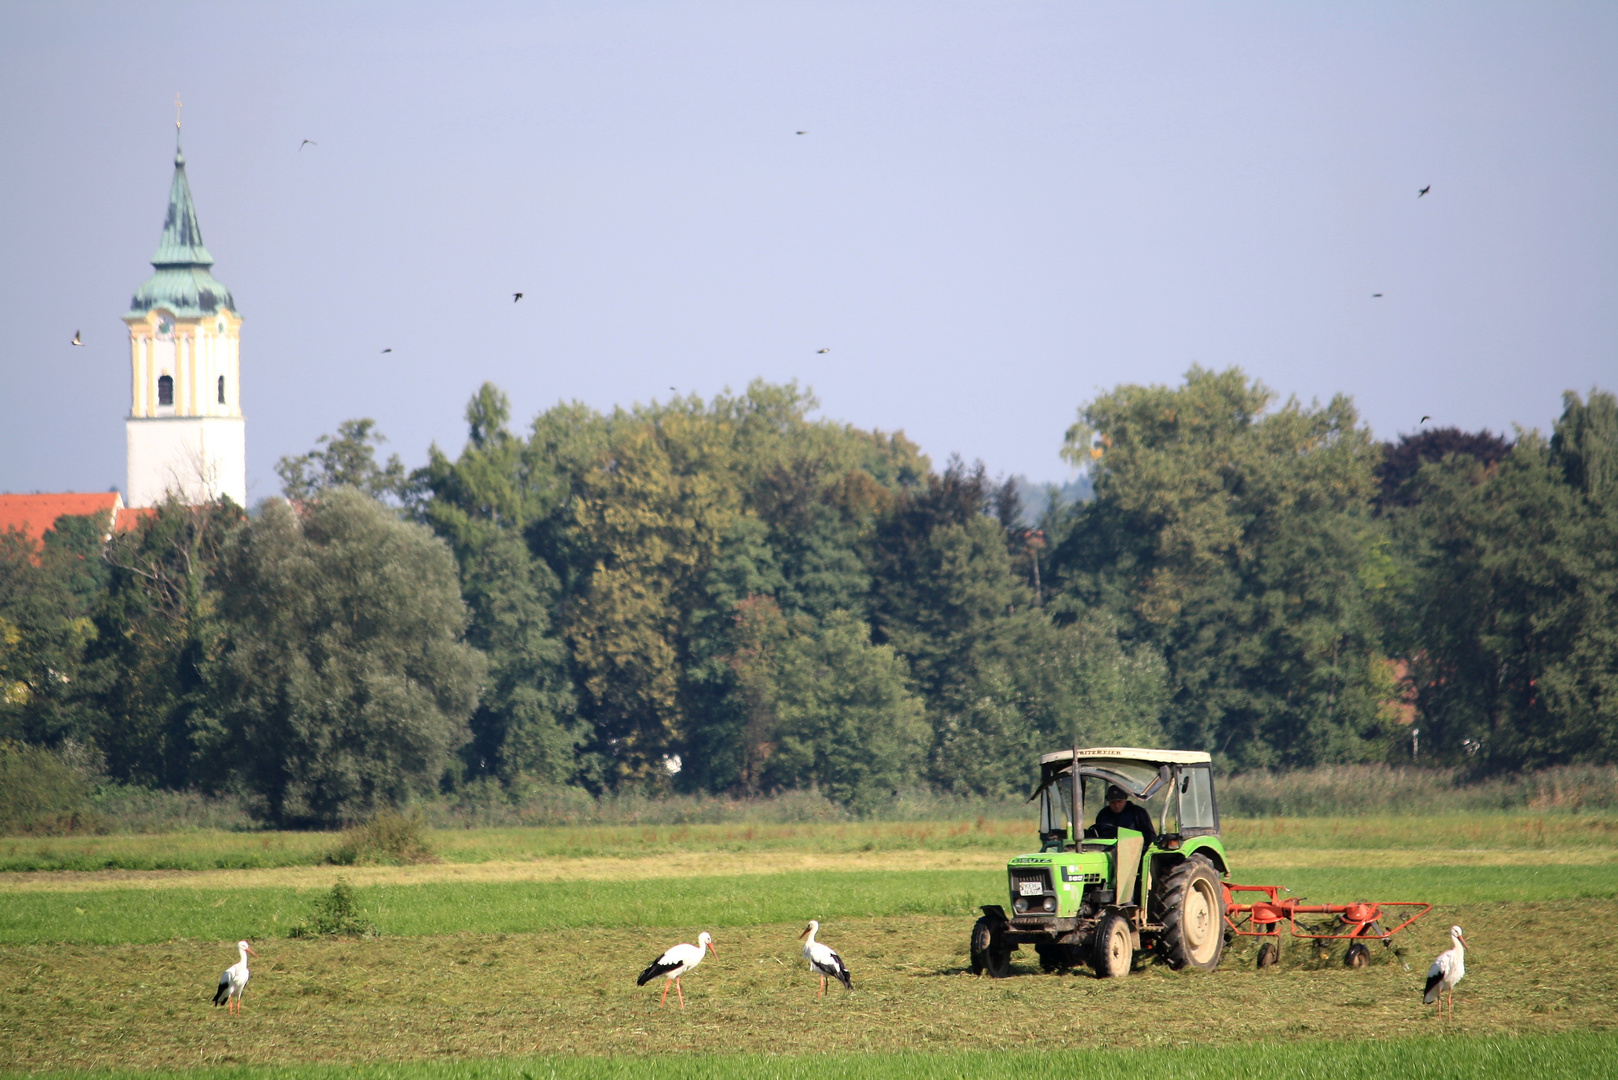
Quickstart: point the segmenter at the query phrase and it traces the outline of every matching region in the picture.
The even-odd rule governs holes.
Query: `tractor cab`
[[[1158,952],[1174,967],[1216,968],[1223,945],[1221,878],[1229,868],[1222,844],[1209,755],[1203,752],[1111,747],[1057,751],[1040,757],[1040,780],[1029,800],[1039,804],[1039,851],[1012,858],[1008,868],[1010,915],[1001,905],[986,905],[972,935],[972,968],[999,977],[1009,973],[1009,954],[1024,944],[1033,944],[1046,971],[1089,961],[1102,975],[1125,974],[1137,952]],[[1126,810],[1122,818],[1139,827],[1120,826],[1117,814],[1103,814],[1109,789],[1117,788],[1141,811]]]

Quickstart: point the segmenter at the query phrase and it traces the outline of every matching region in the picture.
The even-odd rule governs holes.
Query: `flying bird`
[[[1379,298],[1383,297],[1383,293],[1378,292],[1372,294],[1372,298]]]
[[[817,942],[815,938],[821,925],[815,920],[811,920],[799,937],[807,939],[801,953],[808,962],[810,971],[819,976],[819,997],[823,997],[828,977],[842,982],[846,989],[851,989],[851,976],[846,966],[838,954],[827,945]]]
[[[313,140],[304,139],[298,148],[299,152],[307,145],[314,145],[318,146],[319,144]]]
[[[1418,193],[1418,198],[1426,195],[1431,189],[1431,185],[1427,185],[1421,189]]]
[[[1425,415],[1421,418],[1420,423],[1423,424],[1427,422],[1431,419],[1430,415]]]
[[[390,348],[385,348],[381,351],[384,355],[390,353],[393,351],[390,346]]]
[[[521,292],[514,292],[513,295],[513,302],[515,303],[519,301],[523,298],[524,294]]]
[[[76,330],[72,340],[70,343],[73,346],[83,346],[83,343],[80,339],[80,331]]]
[[[670,948],[648,966],[637,979],[637,986],[642,986],[658,976],[664,977],[667,981],[660,1000],[660,1009],[665,1004],[669,986],[673,985],[677,991],[682,1009],[684,1008],[683,991],[680,986],[680,977],[696,968],[704,957],[704,948],[718,955],[712,944],[711,935],[705,931],[700,934],[696,945],[681,943]]]
[[[225,970],[221,975],[213,1002],[215,1006],[226,1005],[228,1011],[234,1014],[239,1014],[241,1007],[241,998],[249,978],[247,959],[249,955],[257,955],[246,940],[237,942],[240,958],[238,962]]]
[[[1441,998],[1447,995],[1449,1006],[1448,1018],[1452,1018],[1453,1002],[1453,988],[1463,977],[1465,972],[1464,963],[1465,943],[1462,928],[1455,924],[1450,931],[1453,947],[1438,955],[1429,969],[1423,997],[1424,1004],[1439,1003]]]
[[[806,135],[808,132],[805,130],[799,130],[794,133],[799,136]]]
[[[826,354],[831,351],[829,347],[825,348],[821,348],[817,350],[817,354]]]

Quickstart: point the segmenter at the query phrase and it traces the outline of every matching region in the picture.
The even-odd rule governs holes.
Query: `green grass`
[[[355,895],[367,918],[385,935],[425,935],[461,932],[508,933],[595,926],[723,927],[789,922],[816,911],[831,916],[961,915],[1004,889],[1001,875],[956,871],[808,873],[634,881],[630,865],[621,881],[446,883],[356,888]],[[304,917],[318,891],[275,887],[226,889],[137,889],[84,892],[7,894],[0,908],[0,942],[67,941],[102,944],[164,941],[173,938],[212,940],[279,937]]]
[[[1452,1080],[1515,1076],[1549,1080],[1614,1076],[1618,1034],[1585,1032],[1551,1036],[1429,1038],[1311,1043],[1268,1043],[1176,1053],[1162,1049],[814,1055],[701,1055],[654,1057],[528,1057],[345,1067],[324,1066],[222,1067],[154,1072],[110,1070],[95,1075],[111,1080],[391,1080],[727,1080],[1013,1080],[1057,1076],[1072,1080],[1115,1080],[1119,1077],[1149,1076],[1163,1080],[1246,1080],[1258,1076],[1330,1076],[1337,1080]],[[33,1073],[41,1080],[83,1073]]]
[[[428,831],[429,842],[438,858],[457,863],[602,856],[633,858],[679,851],[779,851],[828,852],[983,849],[1016,852],[1034,841],[1027,822],[987,821],[837,824],[526,827]],[[267,832],[254,834],[201,830],[148,836],[119,835],[0,839],[0,871],[131,869],[152,870],[257,869],[321,864],[341,841],[338,833]]]
[[[818,913],[821,918],[912,915],[968,915],[980,904],[1006,902],[1003,873],[976,870],[804,872],[765,875],[635,880],[631,863],[621,879],[550,882],[443,882],[359,887],[354,892],[367,917],[384,934],[506,933],[599,926],[672,927],[730,927],[792,922]],[[183,888],[7,893],[0,905],[0,941],[13,943],[59,941],[108,944],[186,939],[211,940],[278,937],[306,916],[317,890],[285,887],[223,889]],[[1418,900],[1443,905],[1514,901],[1618,898],[1618,864],[1592,866],[1504,867],[1438,866],[1390,869],[1297,869],[1256,876],[1252,883],[1277,883],[1320,903],[1359,899]]]
[[[905,850],[980,850],[1017,854],[1035,843],[1031,821],[976,820],[935,822],[739,825],[523,827],[428,831],[429,843],[441,860],[458,863],[600,856],[633,858],[678,851],[796,851],[817,853]],[[1618,815],[1521,812],[1411,817],[1225,819],[1225,840],[1232,851],[1311,847],[1363,849],[1525,849],[1618,847]],[[198,830],[148,836],[124,835],[0,839],[0,871],[247,869],[318,865],[339,845],[339,833],[249,832]]]

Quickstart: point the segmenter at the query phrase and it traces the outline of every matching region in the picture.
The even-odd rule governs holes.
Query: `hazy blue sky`
[[[1351,394],[1379,438],[1413,430],[1422,415],[1463,427],[1550,426],[1565,389],[1618,388],[1618,4],[1093,5],[1062,3],[67,4],[9,2],[0,17],[0,491],[122,488],[129,375],[124,313],[159,239],[172,165],[174,93],[183,94],[188,169],[206,241],[241,310],[250,496],[275,494],[274,462],[350,417],[373,416],[411,466],[432,442],[459,451],[464,402],[486,378],[508,390],[520,425],[555,401],[576,398],[602,409],[766,379],[812,385],[827,416],[909,433],[941,464],[950,451],[1044,481],[1068,476],[1056,452],[1080,402],[1120,382],[1177,381],[1189,365],[1241,365],[1285,395]]]

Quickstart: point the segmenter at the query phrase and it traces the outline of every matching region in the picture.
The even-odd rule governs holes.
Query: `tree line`
[[[1618,745],[1618,398],[1570,393],[1551,437],[1432,430],[1378,444],[1344,395],[1324,405],[1285,401],[1240,371],[1192,369],[1180,386],[1120,386],[1081,407],[1062,454],[1094,482],[1092,499],[1027,508],[1022,487],[952,458],[940,471],[905,436],[811,418],[816,402],[794,384],[608,412],[563,403],[513,431],[507,398],[487,383],[467,406],[467,444],[408,472],[369,420],[354,420],[278,467],[285,493],[249,514],[229,503],[161,506],[135,530],[104,538],[104,523],[64,517],[37,547],[19,532],[0,536],[0,741],[94,759],[120,783],[238,793],[263,820],[294,826],[332,825],[436,790],[535,783],[757,795],[811,786],[858,812],[913,786],[998,797],[1025,788],[1037,753],[1062,745],[1162,745],[1211,751],[1228,770],[1419,759],[1482,774],[1613,759]]]

